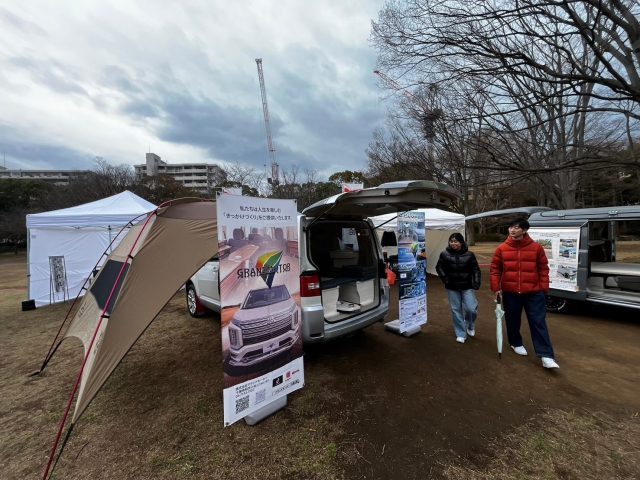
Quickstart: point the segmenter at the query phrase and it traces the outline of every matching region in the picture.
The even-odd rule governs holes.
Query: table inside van
[[[622,276],[640,276],[640,263],[606,262],[591,262],[591,274],[600,274],[606,276],[613,276],[617,275]]]

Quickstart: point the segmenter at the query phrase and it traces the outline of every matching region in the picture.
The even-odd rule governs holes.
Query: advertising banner
[[[238,196],[242,195],[242,188],[236,187],[223,187],[221,192],[226,194],[233,195],[238,195]]]
[[[342,186],[342,193],[350,192],[352,191],[361,190],[365,187],[363,183],[343,183]]]
[[[224,389],[224,421],[226,426],[266,406],[272,402],[304,386],[304,379],[299,282],[298,234],[296,204],[294,200],[279,200],[229,195],[217,195],[218,234],[220,258],[220,288]]]
[[[399,328],[401,334],[427,323],[426,271],[426,260],[420,255],[424,250],[424,225],[425,219],[424,212],[403,212],[397,218],[398,232],[398,263],[399,285]],[[422,226],[422,236],[419,235],[420,226]]]
[[[537,228],[529,228],[528,233],[532,239],[543,246],[549,262],[550,274],[550,288],[561,290],[574,291],[574,292],[579,290],[577,283],[578,259],[580,232],[580,228],[561,228],[539,227]]]

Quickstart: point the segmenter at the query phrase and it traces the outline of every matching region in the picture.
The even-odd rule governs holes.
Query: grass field
[[[195,320],[187,316],[181,292],[173,298],[120,364],[77,425],[55,472],[58,479],[387,479],[476,479],[481,480],[534,479],[640,479],[640,323],[616,320],[621,312],[590,318],[591,312],[551,319],[562,367],[559,375],[549,375],[535,361],[505,354],[500,362],[496,358],[490,291],[480,291],[481,311],[478,337],[461,347],[453,341],[446,297],[438,281],[432,281],[429,296],[429,327],[411,340],[390,334],[377,324],[352,339],[308,351],[305,360],[306,387],[290,396],[288,407],[252,428],[242,422],[222,428],[220,326],[216,316]],[[78,341],[66,340],[42,376],[28,376],[39,365],[68,307],[64,303],[22,313],[19,303],[26,298],[26,256],[3,254],[0,258],[0,479],[40,478],[83,353]],[[490,255],[497,244],[473,246],[479,256]]]

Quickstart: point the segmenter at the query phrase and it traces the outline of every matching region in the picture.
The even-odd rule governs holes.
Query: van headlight
[[[242,346],[242,334],[241,329],[232,323],[228,326],[229,341],[230,339],[230,345],[234,347],[234,348],[238,348]]]
[[[292,328],[295,329],[296,329],[299,323],[299,312],[296,306],[293,310],[292,321]]]

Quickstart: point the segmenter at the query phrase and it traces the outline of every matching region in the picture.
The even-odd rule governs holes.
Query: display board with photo
[[[539,243],[544,249],[549,262],[550,274],[550,288],[561,290],[574,291],[579,291],[577,280],[578,264],[578,257],[580,234],[580,228],[565,228],[538,227],[527,230],[532,239]]]
[[[414,212],[402,212],[398,217],[398,229],[399,233],[398,250],[399,304],[399,315],[400,333],[406,332],[427,323],[426,265],[426,261],[419,254],[424,248],[424,212]]]
[[[217,201],[219,251],[223,253],[220,260],[220,288],[224,391],[224,423],[229,425],[303,386],[304,378],[300,301],[297,214],[295,200],[282,200],[226,195],[219,195]]]

